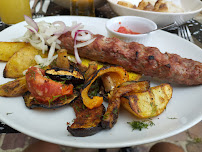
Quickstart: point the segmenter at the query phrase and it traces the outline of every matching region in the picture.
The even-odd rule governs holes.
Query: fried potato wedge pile
[[[28,45],[22,48],[13,55],[8,61],[3,72],[3,76],[6,78],[18,78],[23,76],[23,71],[27,69],[31,66],[32,66],[36,65],[35,56],[37,55],[41,55],[43,57],[47,57],[47,54],[42,54],[42,51],[37,49],[30,45]]]
[[[25,76],[24,78],[23,72],[31,66],[36,65],[35,59],[35,55],[40,55],[43,57],[47,57],[47,54],[42,54],[42,51],[36,49],[28,43],[22,42],[0,42],[0,61],[4,61],[7,62],[3,72],[3,77],[6,78],[14,78],[15,80],[8,82],[4,84],[0,85],[0,96],[9,97],[14,97],[23,95],[27,90],[26,81]]]
[[[21,49],[27,46],[29,46],[29,44],[24,42],[0,42],[0,61],[8,61],[13,55],[15,53]]]
[[[146,91],[142,92],[135,92],[127,94],[121,97],[121,105],[127,110],[137,117],[140,118],[149,118],[157,116],[163,112],[171,98],[172,98],[172,94],[173,90],[170,84],[161,84],[161,85],[153,87],[152,87]]]

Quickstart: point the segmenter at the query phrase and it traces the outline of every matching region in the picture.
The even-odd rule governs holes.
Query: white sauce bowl
[[[142,17],[130,16],[118,16],[120,17],[115,17],[111,19],[106,22],[106,28],[108,32],[108,36],[111,37],[116,37],[127,42],[137,42],[146,45],[147,42],[151,34],[154,34],[155,32],[148,33],[149,32],[153,30],[157,29],[157,24],[152,21],[148,19]],[[128,29],[129,29],[134,32],[142,33],[147,33],[146,34],[125,34],[117,32],[116,31],[120,28],[118,27],[123,26]]]

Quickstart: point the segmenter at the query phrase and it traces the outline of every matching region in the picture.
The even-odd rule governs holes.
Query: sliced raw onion
[[[65,34],[66,32],[74,30],[76,28],[82,24],[80,23],[75,25],[74,25],[70,27],[67,27],[67,25],[64,31]]]
[[[74,40],[76,33],[76,31],[77,33],[79,29],[83,28],[83,26],[81,24],[77,26],[72,30],[71,35]]]
[[[81,64],[82,62],[80,58],[78,53],[78,49],[77,48],[86,46],[93,42],[96,38],[94,38],[82,43],[80,43],[77,45],[76,43],[79,33],[83,32],[81,33],[83,33],[81,37],[80,35],[80,41],[82,36],[85,37],[87,34],[86,33],[92,33],[90,31],[86,30],[78,30],[75,32],[74,41],[74,50],[75,58],[78,64]],[[85,33],[86,35],[83,34]]]
[[[81,64],[82,62],[80,58],[78,52],[78,50],[75,46],[74,49],[75,58],[78,64]]]
[[[31,32],[36,34],[37,32],[35,28],[29,25],[28,25],[25,27],[31,31]]]
[[[85,42],[77,44],[76,45],[75,47],[78,48],[86,46],[92,43],[96,38],[92,38],[94,39],[91,39]]]
[[[87,41],[91,39],[93,37],[90,35],[94,34],[87,30],[77,30],[76,33],[78,33],[77,36],[76,40],[79,41]],[[87,34],[86,35],[86,33],[87,33]],[[79,35],[80,34],[82,35]]]
[[[44,67],[50,65],[50,63],[58,57],[58,55],[52,56],[52,58],[50,59],[46,58],[42,58],[40,55],[36,55],[35,57],[35,61],[36,61],[38,65],[36,65],[36,67],[40,65],[40,66]]]
[[[35,55],[35,60],[37,64],[42,64],[44,62],[43,58],[39,55]]]
[[[58,39],[56,39],[56,43],[59,44],[61,44],[61,41]]]
[[[24,18],[27,24],[34,28],[38,33],[39,30],[38,25],[37,24],[33,19],[26,15],[24,15]],[[33,32],[33,31],[32,30],[32,32]]]
[[[79,36],[81,35],[77,35],[77,41],[87,41],[91,39],[92,37],[90,33],[88,33],[84,35]],[[82,32],[81,31],[81,33],[82,33]]]
[[[60,21],[57,21],[53,22],[53,25],[58,24],[60,25],[59,30],[58,30],[53,33],[57,35],[57,34],[60,35],[58,34],[63,34],[65,29],[66,29],[66,26],[64,22]]]
[[[50,44],[51,44],[58,39],[59,36],[57,35],[55,35],[46,40],[47,43]]]
[[[56,49],[61,49],[60,45],[56,44]]]
[[[48,60],[50,60],[53,56],[55,52],[56,42],[53,42],[49,51],[48,56]]]
[[[37,36],[41,39],[42,45],[41,47],[42,51],[43,55],[47,49],[46,50],[47,46],[45,45],[45,41],[42,35],[37,33],[36,32],[36,36]]]

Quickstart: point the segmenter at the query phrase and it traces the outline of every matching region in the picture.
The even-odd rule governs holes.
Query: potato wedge
[[[24,42],[0,42],[0,61],[7,61],[12,57],[14,53],[18,51],[22,48],[27,46],[31,44],[29,44]]]
[[[30,45],[31,46],[27,46],[21,49],[12,56],[7,63],[3,72],[3,76],[6,78],[18,78],[23,76],[23,71],[27,69],[31,66],[37,65],[36,64],[35,59],[34,59],[37,54],[41,55],[43,57],[47,57],[47,54],[43,55],[41,50],[39,50]]]
[[[166,107],[172,96],[173,89],[172,88],[170,85],[171,84],[161,84],[161,85],[154,87],[151,88],[147,91],[131,94],[128,96],[122,97],[121,99],[121,103],[123,107],[133,114],[139,118],[148,118],[156,116],[162,113]]]
[[[25,76],[14,80],[1,85],[0,86],[0,96],[9,97],[14,97],[23,95],[27,90],[26,81]]]

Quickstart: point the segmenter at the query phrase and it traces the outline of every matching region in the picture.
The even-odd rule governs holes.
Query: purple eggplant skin
[[[42,108],[45,109],[54,109],[62,107],[69,104],[78,98],[79,94],[80,93],[74,90],[74,93],[72,95],[68,96],[62,96],[57,99],[54,101],[50,103],[42,103],[38,101],[33,97],[29,91],[27,91],[24,95],[23,93],[23,97],[26,107],[30,109]]]
[[[67,129],[71,134],[73,136],[78,137],[82,137],[91,136],[101,131],[102,130],[103,130],[102,126],[100,124],[95,127],[85,128],[72,128],[68,126]]]
[[[76,98],[78,99],[71,103],[71,104],[75,112],[76,118],[75,120],[74,118],[74,123],[70,126],[67,127],[67,129],[70,133],[72,136],[81,137],[91,136],[103,130],[101,123],[103,115],[105,112],[106,111],[104,105],[102,105],[96,108],[90,109],[86,108],[81,99],[82,98]]]
[[[73,67],[69,69],[65,69],[56,67],[52,67],[54,68],[48,69],[45,71],[45,75],[49,77],[51,79],[56,81],[65,82],[63,83],[68,84],[70,83],[74,85],[74,86],[77,85],[83,84],[85,80],[83,75],[77,68]]]

